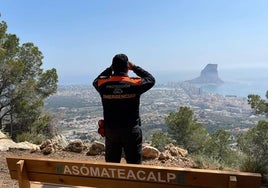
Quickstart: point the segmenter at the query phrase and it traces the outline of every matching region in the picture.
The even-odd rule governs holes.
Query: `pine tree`
[[[39,134],[44,130],[50,118],[43,111],[44,99],[56,92],[57,88],[58,77],[55,69],[47,70],[45,71],[41,68],[43,56],[41,51],[34,44],[30,42],[19,45],[19,38],[14,34],[7,33],[7,23],[3,21],[0,24],[0,129],[3,129],[10,134],[13,139],[19,134],[27,132]]]

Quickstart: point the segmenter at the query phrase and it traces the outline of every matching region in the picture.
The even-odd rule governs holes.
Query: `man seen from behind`
[[[150,73],[128,61],[128,57],[124,54],[118,54],[113,57],[111,66],[107,68],[93,81],[93,85],[99,93],[101,97],[103,109],[104,123],[105,145],[105,158],[106,162],[111,162],[120,163],[121,159],[122,151],[124,151],[127,163],[134,164],[141,164],[142,160],[142,140],[141,121],[139,112],[140,100],[140,96],[154,86],[155,82],[155,78]],[[133,78],[128,76],[128,72],[129,70],[134,72],[138,77]]]

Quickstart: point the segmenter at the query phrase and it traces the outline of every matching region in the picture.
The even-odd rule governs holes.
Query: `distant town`
[[[166,131],[167,129],[165,122],[165,118],[172,112],[178,111],[181,106],[186,106],[192,109],[195,117],[210,133],[219,129],[223,129],[231,132],[233,136],[248,129],[256,124],[261,119],[265,118],[261,116],[255,116],[250,106],[247,102],[247,98],[243,98],[230,95],[224,96],[205,92],[200,89],[195,87],[189,83],[183,82],[179,83],[171,83],[156,85],[148,92],[142,95],[141,100],[140,111],[145,140],[150,140],[151,134],[155,131]],[[46,111],[54,116],[58,131],[69,139],[77,139],[90,140],[101,139],[97,132],[97,121],[102,118],[102,109],[100,96],[91,85],[70,85],[66,86],[59,86],[57,93],[46,100],[45,107]]]

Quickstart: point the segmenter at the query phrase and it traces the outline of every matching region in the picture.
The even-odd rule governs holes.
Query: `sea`
[[[220,85],[210,85],[202,86],[200,89],[205,92],[218,94],[226,96],[246,97],[250,94],[255,94],[260,96],[264,99],[266,99],[266,93],[268,90],[268,68],[242,68],[240,69],[227,69],[218,71],[218,75],[220,79],[224,81],[224,83]],[[160,83],[173,82],[178,81],[176,82],[181,82],[189,80],[196,78],[200,75],[201,71],[174,71],[172,72],[163,72],[157,75],[159,84]]]

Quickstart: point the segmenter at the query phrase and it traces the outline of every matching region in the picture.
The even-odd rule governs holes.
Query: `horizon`
[[[244,67],[229,69],[230,68],[224,69],[219,69],[219,65],[218,68],[218,74],[221,79],[226,82],[235,81],[239,82],[256,80],[254,81],[266,79],[268,78],[267,71],[266,69],[262,67],[250,68]],[[157,82],[162,84],[168,82],[178,82],[196,78],[196,77],[200,76],[201,72],[205,67],[205,65],[203,68],[199,70],[195,69],[179,70],[167,70],[153,71],[149,71],[152,75],[156,77]],[[92,84],[93,80],[98,76],[99,72],[90,72],[86,74],[76,73],[74,73],[70,76],[66,75],[64,80],[63,78],[59,84],[60,85],[65,85],[80,84],[82,85],[88,83],[88,84]],[[129,76],[137,76],[131,71],[129,71]],[[268,90],[268,85],[267,88]]]
[[[218,74],[219,78],[223,80],[225,83],[217,87],[205,87],[204,90],[208,92],[217,93],[223,95],[234,95],[238,97],[246,97],[250,94],[256,94],[264,98],[267,90],[268,91],[267,81],[268,79],[267,70],[262,68],[241,68],[233,69],[218,69]],[[201,70],[182,70],[180,71],[174,70],[172,71],[167,71],[151,72],[156,79],[156,87],[170,83],[179,83],[184,81],[193,79],[201,75]],[[78,74],[80,75],[73,75],[67,79],[63,80],[59,84],[59,86],[84,85],[88,86],[92,86],[93,81],[99,74],[90,74],[84,75]]]

